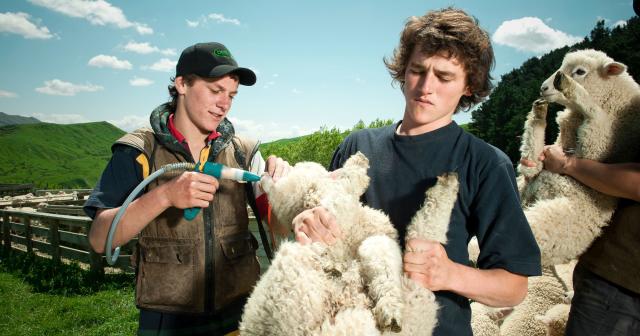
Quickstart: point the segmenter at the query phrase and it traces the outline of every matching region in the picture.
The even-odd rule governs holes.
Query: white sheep
[[[547,335],[547,325],[541,321],[545,322],[548,320],[541,320],[536,317],[544,315],[554,306],[567,303],[567,293],[571,289],[564,280],[565,272],[569,268],[565,268],[559,273],[558,267],[543,267],[543,275],[529,278],[528,292],[527,296],[523,302],[516,306],[511,314],[505,318],[500,328],[500,335],[505,336],[517,336],[521,335],[534,336],[543,336]]]
[[[364,155],[358,153],[347,160],[343,168],[330,173],[316,163],[297,163],[287,176],[275,183],[266,177],[262,182],[276,216],[282,223],[291,223],[294,216],[307,209],[322,205],[335,216],[344,237],[330,247],[317,243],[303,245],[293,242],[286,242],[281,245],[270,267],[257,284],[244,309],[239,331],[244,335],[430,335],[436,323],[437,306],[434,294],[403,276],[401,250],[397,240],[397,233],[386,215],[381,212],[362,205],[358,199],[367,187],[369,179],[367,175],[368,161]],[[439,178],[438,184],[429,190],[425,204],[408,229],[408,236],[430,239],[444,243],[451,213],[458,191],[457,175]],[[426,229],[424,221],[434,224]]]
[[[594,50],[582,50],[566,54],[560,68],[541,85],[542,100],[535,101],[525,124],[521,149],[522,157],[538,163],[535,168],[519,167],[520,176],[519,185],[525,214],[542,252],[542,265],[549,266],[565,263],[581,255],[609,221],[617,203],[617,198],[605,195],[583,185],[572,178],[542,170],[542,165],[538,158],[544,145],[544,129],[546,125],[547,102],[555,102],[565,106],[565,110],[559,113],[556,119],[559,126],[559,133],[555,143],[560,145],[566,150],[574,150],[576,157],[605,162],[623,162],[631,160],[640,149],[640,88],[627,72],[625,65],[615,61],[602,52]]]
[[[546,336],[561,336],[565,335],[565,331],[568,319],[570,308],[570,304],[563,303],[552,306],[544,315],[540,315],[536,316],[536,319],[543,323],[546,328]]]

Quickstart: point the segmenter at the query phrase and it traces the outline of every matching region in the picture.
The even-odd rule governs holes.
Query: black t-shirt
[[[332,170],[338,169],[353,154],[360,150],[369,160],[370,166],[368,173],[371,179],[369,187],[363,196],[364,203],[387,214],[398,231],[403,247],[406,229],[411,219],[424,202],[425,191],[436,183],[437,176],[449,172],[457,172],[460,183],[460,190],[452,214],[445,249],[450,259],[461,264],[469,265],[467,245],[472,236],[477,236],[481,252],[478,259],[478,267],[484,269],[501,268],[513,273],[531,276],[541,274],[539,249],[520,205],[513,167],[507,156],[496,148],[462,130],[456,123],[453,123],[431,132],[415,136],[400,136],[395,133],[398,124],[376,129],[367,129],[356,132],[347,137],[335,152],[331,165]],[[471,313],[468,299],[451,292],[441,291],[435,293],[441,308],[438,313],[438,324],[433,335],[471,335],[470,321]]]
[[[91,194],[84,205],[83,210],[89,217],[94,218],[98,209],[106,209],[120,207],[124,201],[133,190],[143,179],[141,166],[135,160],[142,152],[132,147],[124,145],[116,145],[113,149],[113,153],[111,158]]]

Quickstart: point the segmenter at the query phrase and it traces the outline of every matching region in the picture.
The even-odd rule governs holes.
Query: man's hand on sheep
[[[316,242],[321,242],[327,245],[332,245],[338,240],[342,238],[342,233],[338,225],[337,225],[335,216],[328,211],[323,207],[316,207],[304,211],[297,215],[293,220],[293,225],[295,237],[297,242],[304,245]]]
[[[553,144],[545,146],[543,151],[540,155],[539,159],[543,162],[545,169],[554,173],[562,174],[566,174],[567,169],[570,164],[571,166],[574,157],[567,155],[561,146]],[[519,164],[529,167],[535,167],[535,162],[525,159],[521,159]]]
[[[275,182],[282,177],[287,175],[291,168],[290,164],[286,161],[281,158],[274,156],[276,155],[272,155],[267,158],[266,163],[265,171],[273,180]]]
[[[407,243],[407,248],[403,260],[403,268],[408,277],[424,287],[433,291],[447,290],[492,307],[507,307],[514,306],[523,301],[527,293],[528,277],[512,273],[500,268],[490,269],[478,269],[451,261],[441,243],[419,239],[409,239]]]
[[[403,269],[409,278],[415,281],[423,287],[433,291],[448,290],[453,278],[452,277],[456,267],[455,263],[449,259],[443,245],[438,242],[420,239],[411,239],[407,241],[407,248],[403,258]]]

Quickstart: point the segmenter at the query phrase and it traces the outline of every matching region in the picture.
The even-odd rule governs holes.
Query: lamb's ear
[[[608,77],[613,76],[617,76],[621,74],[626,71],[627,67],[627,66],[623,64],[618,62],[613,61],[611,62],[605,63],[603,67],[603,74]]]
[[[360,152],[358,152],[351,156],[340,169],[336,170],[333,174],[344,186],[346,191],[359,196],[362,195],[368,186],[369,182],[369,178],[367,174],[367,171],[369,167],[369,160]]]

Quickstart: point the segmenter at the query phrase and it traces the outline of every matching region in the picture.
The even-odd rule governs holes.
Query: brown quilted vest
[[[183,210],[175,208],[168,209],[145,227],[139,235],[136,255],[134,261],[137,266],[136,303],[138,307],[156,311],[204,314],[219,313],[227,306],[238,302],[248,296],[259,275],[260,270],[256,255],[257,241],[248,229],[247,197],[244,184],[234,181],[220,180],[220,185],[209,207],[201,210],[193,221],[183,219]],[[153,131],[147,128],[133,131],[116,142],[129,145],[142,151],[149,160],[149,175],[166,164],[186,161],[183,157],[174,153],[154,139]],[[233,140],[215,158],[209,157],[208,161],[218,162],[230,167],[247,169],[247,163],[238,164],[235,150],[240,150],[249,161],[257,143],[235,136]],[[164,174],[146,187],[150,190],[170,180],[175,174]]]

